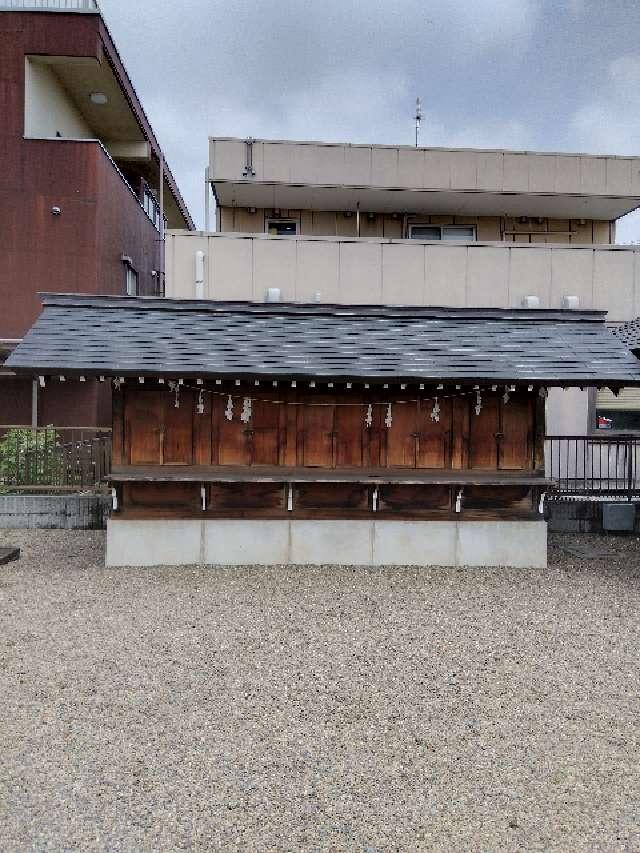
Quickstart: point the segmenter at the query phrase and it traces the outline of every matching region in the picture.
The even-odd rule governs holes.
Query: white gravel
[[[614,552],[611,557],[582,561],[555,546],[548,570],[401,568],[104,569],[102,533],[51,531],[0,531],[0,545],[14,543],[24,548],[22,560],[0,567],[0,847],[2,851],[165,851],[182,850],[269,851],[640,851],[639,691],[640,544],[637,539],[556,538],[556,546],[591,541]]]

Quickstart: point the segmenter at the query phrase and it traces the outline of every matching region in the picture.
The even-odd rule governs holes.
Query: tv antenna
[[[419,145],[419,138],[421,121],[422,119],[421,102],[419,97],[416,98],[415,121],[415,147],[417,148]]]

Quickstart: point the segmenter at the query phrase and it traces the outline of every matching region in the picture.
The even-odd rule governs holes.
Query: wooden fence
[[[75,428],[4,426],[0,425],[0,491],[86,491],[104,488],[103,479],[111,468],[111,430],[95,428]]]

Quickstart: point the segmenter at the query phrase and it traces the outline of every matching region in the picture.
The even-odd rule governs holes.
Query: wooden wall
[[[506,404],[499,393],[483,392],[481,414],[475,415],[476,393],[439,398],[440,421],[432,420],[433,399],[416,399],[416,392],[303,390],[288,388],[203,386],[204,414],[197,414],[198,389],[182,387],[179,394],[179,407],[175,407],[175,395],[165,386],[151,388],[130,383],[114,394],[114,465],[207,465],[316,467],[329,469],[350,468],[383,468],[529,471],[542,465],[536,458],[536,435],[543,432],[542,418],[533,393],[513,393]],[[252,415],[246,424],[240,418],[245,393],[252,401]],[[225,416],[229,393],[233,399],[233,420]],[[386,403],[392,400],[390,428],[385,425]],[[368,428],[365,422],[368,405],[372,402],[372,426]]]
[[[467,470],[471,481],[488,472],[502,472],[487,485],[465,485],[465,518],[537,518],[538,487],[530,482],[531,472],[543,473],[544,402],[534,393],[514,393],[506,404],[499,393],[483,393],[481,414],[475,415],[476,393],[440,398],[440,421],[432,420],[433,399],[417,398],[415,391],[306,389],[260,386],[203,386],[204,412],[198,413],[199,388],[182,386],[175,407],[176,394],[165,386],[142,386],[130,380],[113,395],[113,464],[121,473],[134,466],[152,481],[121,483],[118,487],[119,513],[134,518],[234,517],[239,518],[362,518],[423,519],[456,517],[456,499]],[[388,483],[375,491],[366,481],[366,473],[386,471],[397,478],[398,472],[423,472],[428,483]],[[287,485],[295,468],[307,472],[342,471],[350,482],[297,482],[292,488]],[[239,470],[246,472],[237,482],[200,482],[205,470],[227,467],[235,478]],[[240,419],[245,395],[252,399],[251,416],[246,423]],[[190,482],[183,482],[187,469],[177,466],[206,466],[189,472]],[[225,417],[230,393],[233,405],[233,419]],[[263,468],[267,482],[250,481]],[[386,426],[387,402],[391,401],[391,426]],[[369,428],[365,420],[371,402],[373,420]]]

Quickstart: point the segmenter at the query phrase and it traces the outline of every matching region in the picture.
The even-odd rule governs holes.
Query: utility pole
[[[422,117],[421,106],[421,102],[419,96],[416,99],[415,124],[415,147],[417,148],[419,145],[419,138],[421,121]]]

